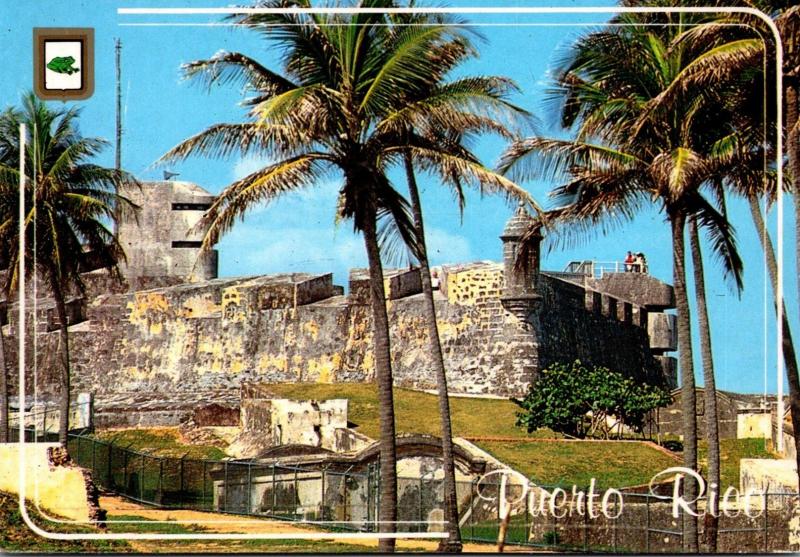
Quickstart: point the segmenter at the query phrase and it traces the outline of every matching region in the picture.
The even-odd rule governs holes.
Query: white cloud
[[[258,157],[248,156],[239,159],[234,165],[232,171],[232,175],[233,181],[237,181],[262,168],[272,163],[272,161],[263,157]]]
[[[432,228],[426,228],[426,236],[429,258],[432,265],[436,265],[446,263],[453,263],[468,262],[473,260],[473,255],[469,241],[466,237],[450,233],[442,229]]]

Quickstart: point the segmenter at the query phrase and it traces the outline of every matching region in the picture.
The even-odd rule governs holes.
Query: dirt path
[[[184,525],[192,525],[201,526],[214,533],[273,533],[288,534],[304,532],[319,532],[319,530],[286,522],[216,513],[187,510],[175,510],[155,509],[140,505],[120,497],[100,497],[100,506],[108,512],[108,521],[113,521],[114,516],[135,515],[153,520],[178,522]],[[207,540],[194,545],[181,545],[180,552],[215,552],[228,550],[224,540]],[[402,550],[432,552],[436,550],[437,541],[415,540],[398,540],[397,547]],[[354,538],[325,539],[326,543],[338,543],[377,548],[377,540]],[[495,552],[495,546],[491,544],[465,543],[464,552],[474,553]],[[157,542],[149,541],[145,542],[135,541],[131,544],[140,551],[153,551]],[[506,549],[512,551],[519,548],[511,547]],[[529,553],[530,547],[524,552]]]

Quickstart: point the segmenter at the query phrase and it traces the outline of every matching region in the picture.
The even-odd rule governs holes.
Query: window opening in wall
[[[202,245],[202,241],[173,241],[171,244],[172,248],[200,248]]]
[[[194,211],[204,211],[208,210],[211,206],[210,204],[200,203],[172,203],[172,210],[177,211],[185,211],[189,210]]]

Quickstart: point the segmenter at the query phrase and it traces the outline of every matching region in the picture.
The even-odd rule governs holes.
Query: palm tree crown
[[[284,193],[316,183],[326,174],[334,173],[342,177],[336,217],[350,220],[363,235],[369,263],[374,334],[375,370],[381,408],[381,529],[389,531],[396,517],[396,479],[391,365],[380,247],[387,231],[396,230],[416,256],[418,240],[406,201],[387,177],[388,169],[410,155],[418,168],[433,172],[460,192],[462,183],[476,183],[485,191],[499,190],[532,203],[530,195],[507,179],[488,170],[464,147],[459,137],[444,132],[460,125],[465,132],[500,129],[493,116],[510,110],[503,98],[514,86],[502,78],[471,78],[442,83],[441,76],[465,57],[469,47],[457,28],[434,22],[427,25],[393,25],[391,19],[381,14],[322,15],[286,12],[237,16],[233,20],[262,33],[283,51],[283,67],[280,73],[268,69],[246,54],[222,52],[209,59],[186,64],[185,75],[212,83],[243,83],[254,94],[244,102],[250,110],[246,124],[216,124],[172,149],[162,159],[175,160],[195,154],[218,157],[256,152],[276,161],[226,187],[203,219],[209,227],[203,246],[209,247],[255,204],[267,202]],[[310,7],[309,1],[283,1],[263,3],[267,7]],[[370,0],[358,4],[364,7],[392,7],[392,1]],[[382,540],[382,550],[393,548],[392,540]]]
[[[125,172],[100,166],[89,161],[107,145],[103,139],[82,137],[77,128],[78,108],[52,109],[30,93],[24,97],[22,109],[10,108],[0,114],[0,243],[7,249],[9,270],[3,288],[7,295],[19,283],[18,262],[21,255],[16,235],[19,228],[19,213],[20,161],[25,168],[26,180],[24,219],[26,259],[30,264],[29,270],[43,278],[55,301],[61,337],[60,350],[60,394],[59,441],[64,445],[67,441],[70,387],[69,350],[66,307],[66,296],[71,293],[82,293],[84,286],[80,273],[86,269],[84,263],[90,253],[93,261],[119,278],[117,263],[125,257],[122,248],[107,225],[115,219],[115,209],[132,210],[135,206],[116,193],[119,187],[133,180]],[[19,132],[23,123],[29,135],[24,153],[20,152]]]

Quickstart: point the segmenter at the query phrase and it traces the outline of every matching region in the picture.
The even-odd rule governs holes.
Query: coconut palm
[[[8,367],[6,361],[4,343],[5,345],[4,336],[2,332],[2,327],[0,327],[0,443],[5,443],[9,441],[9,402],[8,379]]]
[[[720,126],[720,117],[703,98],[680,97],[681,110],[647,112],[648,102],[669,86],[692,56],[687,48],[670,48],[670,40],[686,22],[682,16],[666,22],[676,26],[646,27],[638,16],[622,15],[614,23],[627,23],[588,35],[578,41],[562,64],[563,70],[554,97],[560,101],[561,124],[566,128],[577,126],[575,141],[532,138],[514,143],[505,154],[500,167],[518,181],[528,179],[541,172],[567,181],[553,192],[561,206],[552,215],[580,231],[599,225],[610,226],[633,217],[645,203],[655,200],[663,210],[671,228],[673,251],[673,280],[676,301],[684,425],[684,463],[687,468],[697,469],[696,405],[689,308],[686,289],[684,236],[687,220],[694,217],[711,238],[712,248],[735,287],[741,290],[741,262],[736,251],[732,227],[703,191],[706,185],[729,170],[730,161],[713,153],[712,146],[726,130]],[[685,548],[690,551],[697,551],[697,519],[686,513],[684,525]],[[686,497],[693,500],[697,485],[686,483]]]
[[[67,295],[83,292],[84,286],[80,276],[81,264],[88,250],[111,273],[119,277],[117,264],[125,255],[105,223],[113,221],[115,204],[130,209],[134,205],[114,192],[132,178],[123,172],[87,162],[99,153],[108,143],[102,139],[81,137],[77,130],[78,108],[51,108],[30,93],[24,97],[22,109],[10,108],[0,115],[0,216],[0,231],[18,230],[18,193],[20,182],[19,168],[20,158],[24,157],[28,177],[25,208],[26,258],[31,264],[31,271],[42,277],[54,300],[58,320],[60,340],[59,347],[59,442],[66,446],[68,429],[70,386],[69,338],[66,305]],[[17,286],[19,245],[12,241],[9,246],[9,268],[6,293]],[[18,130],[23,123],[31,134],[24,154],[19,151]]]
[[[510,138],[509,130],[502,123],[528,117],[525,112],[504,100],[505,95],[515,88],[509,80],[497,77],[467,77],[446,83],[443,78],[449,71],[476,53],[463,35],[458,37],[429,52],[430,82],[429,89],[407,100],[393,117],[393,125],[406,127],[406,133],[417,133],[459,156],[472,157],[463,145],[467,137],[491,132]],[[427,252],[421,203],[413,154],[406,150],[403,159],[417,240],[417,258],[419,262],[426,324],[433,371],[437,382],[443,458],[443,496],[444,516],[449,536],[440,543],[439,550],[450,553],[461,552],[461,545],[453,447],[446,371],[439,337],[430,268]],[[472,182],[470,175],[454,174],[448,181],[463,211],[464,204],[463,184]],[[430,17],[404,14],[389,17],[390,22],[405,25],[432,22]],[[472,106],[464,111],[467,103]]]
[[[227,186],[203,218],[209,228],[203,244],[208,249],[253,205],[267,202],[284,193],[314,184],[326,173],[336,173],[343,177],[337,216],[353,221],[354,229],[362,234],[369,263],[375,371],[380,407],[380,532],[394,532],[397,510],[395,436],[389,332],[380,251],[379,219],[397,230],[416,255],[417,237],[405,202],[385,173],[391,165],[400,164],[408,152],[417,164],[447,179],[453,176],[471,176],[488,189],[502,189],[529,200],[527,194],[511,182],[488,171],[469,154],[437,143],[417,133],[408,133],[407,122],[397,110],[414,98],[417,107],[404,113],[407,118],[421,117],[429,98],[419,95],[430,88],[429,54],[457,32],[447,25],[411,26],[392,30],[380,14],[318,15],[285,12],[236,16],[235,22],[252,27],[284,51],[282,72],[269,70],[245,54],[225,52],[185,65],[185,75],[205,80],[208,85],[225,82],[246,84],[254,94],[244,102],[249,109],[248,123],[215,125],[173,148],[162,159],[175,160],[194,154],[218,156],[256,152],[277,161]],[[263,3],[266,7],[311,7],[307,0]],[[360,7],[390,7],[390,1],[372,0],[361,2]],[[379,544],[382,551],[394,550],[394,539],[385,537]]]
[[[687,30],[675,39],[674,43],[690,43],[702,53],[693,60],[667,90],[651,102],[651,109],[656,110],[662,105],[670,103],[675,95],[691,91],[700,92],[736,84],[731,95],[726,95],[726,101],[738,103],[736,127],[752,136],[750,144],[755,145],[766,141],[773,151],[760,156],[754,178],[737,192],[745,195],[764,251],[773,292],[777,293],[777,276],[771,239],[764,226],[758,199],[773,195],[766,186],[763,170],[767,165],[764,160],[775,160],[776,110],[771,86],[775,81],[775,41],[763,21],[749,14],[715,14],[706,23]],[[726,6],[736,5],[757,9],[773,18],[782,38],[785,113],[783,125],[788,163],[789,190],[797,197],[800,190],[800,127],[798,123],[800,76],[800,7],[784,0],[740,0],[719,4]],[[796,442],[800,442],[800,374],[785,305],[781,302],[783,306],[782,328],[783,338],[782,350],[789,388],[791,418]],[[800,204],[795,203],[795,222],[800,224]],[[754,76],[749,85],[740,76],[748,74]],[[683,5],[699,5],[691,0],[684,0]],[[795,247],[800,255],[800,238]],[[800,465],[800,453],[796,459]]]

